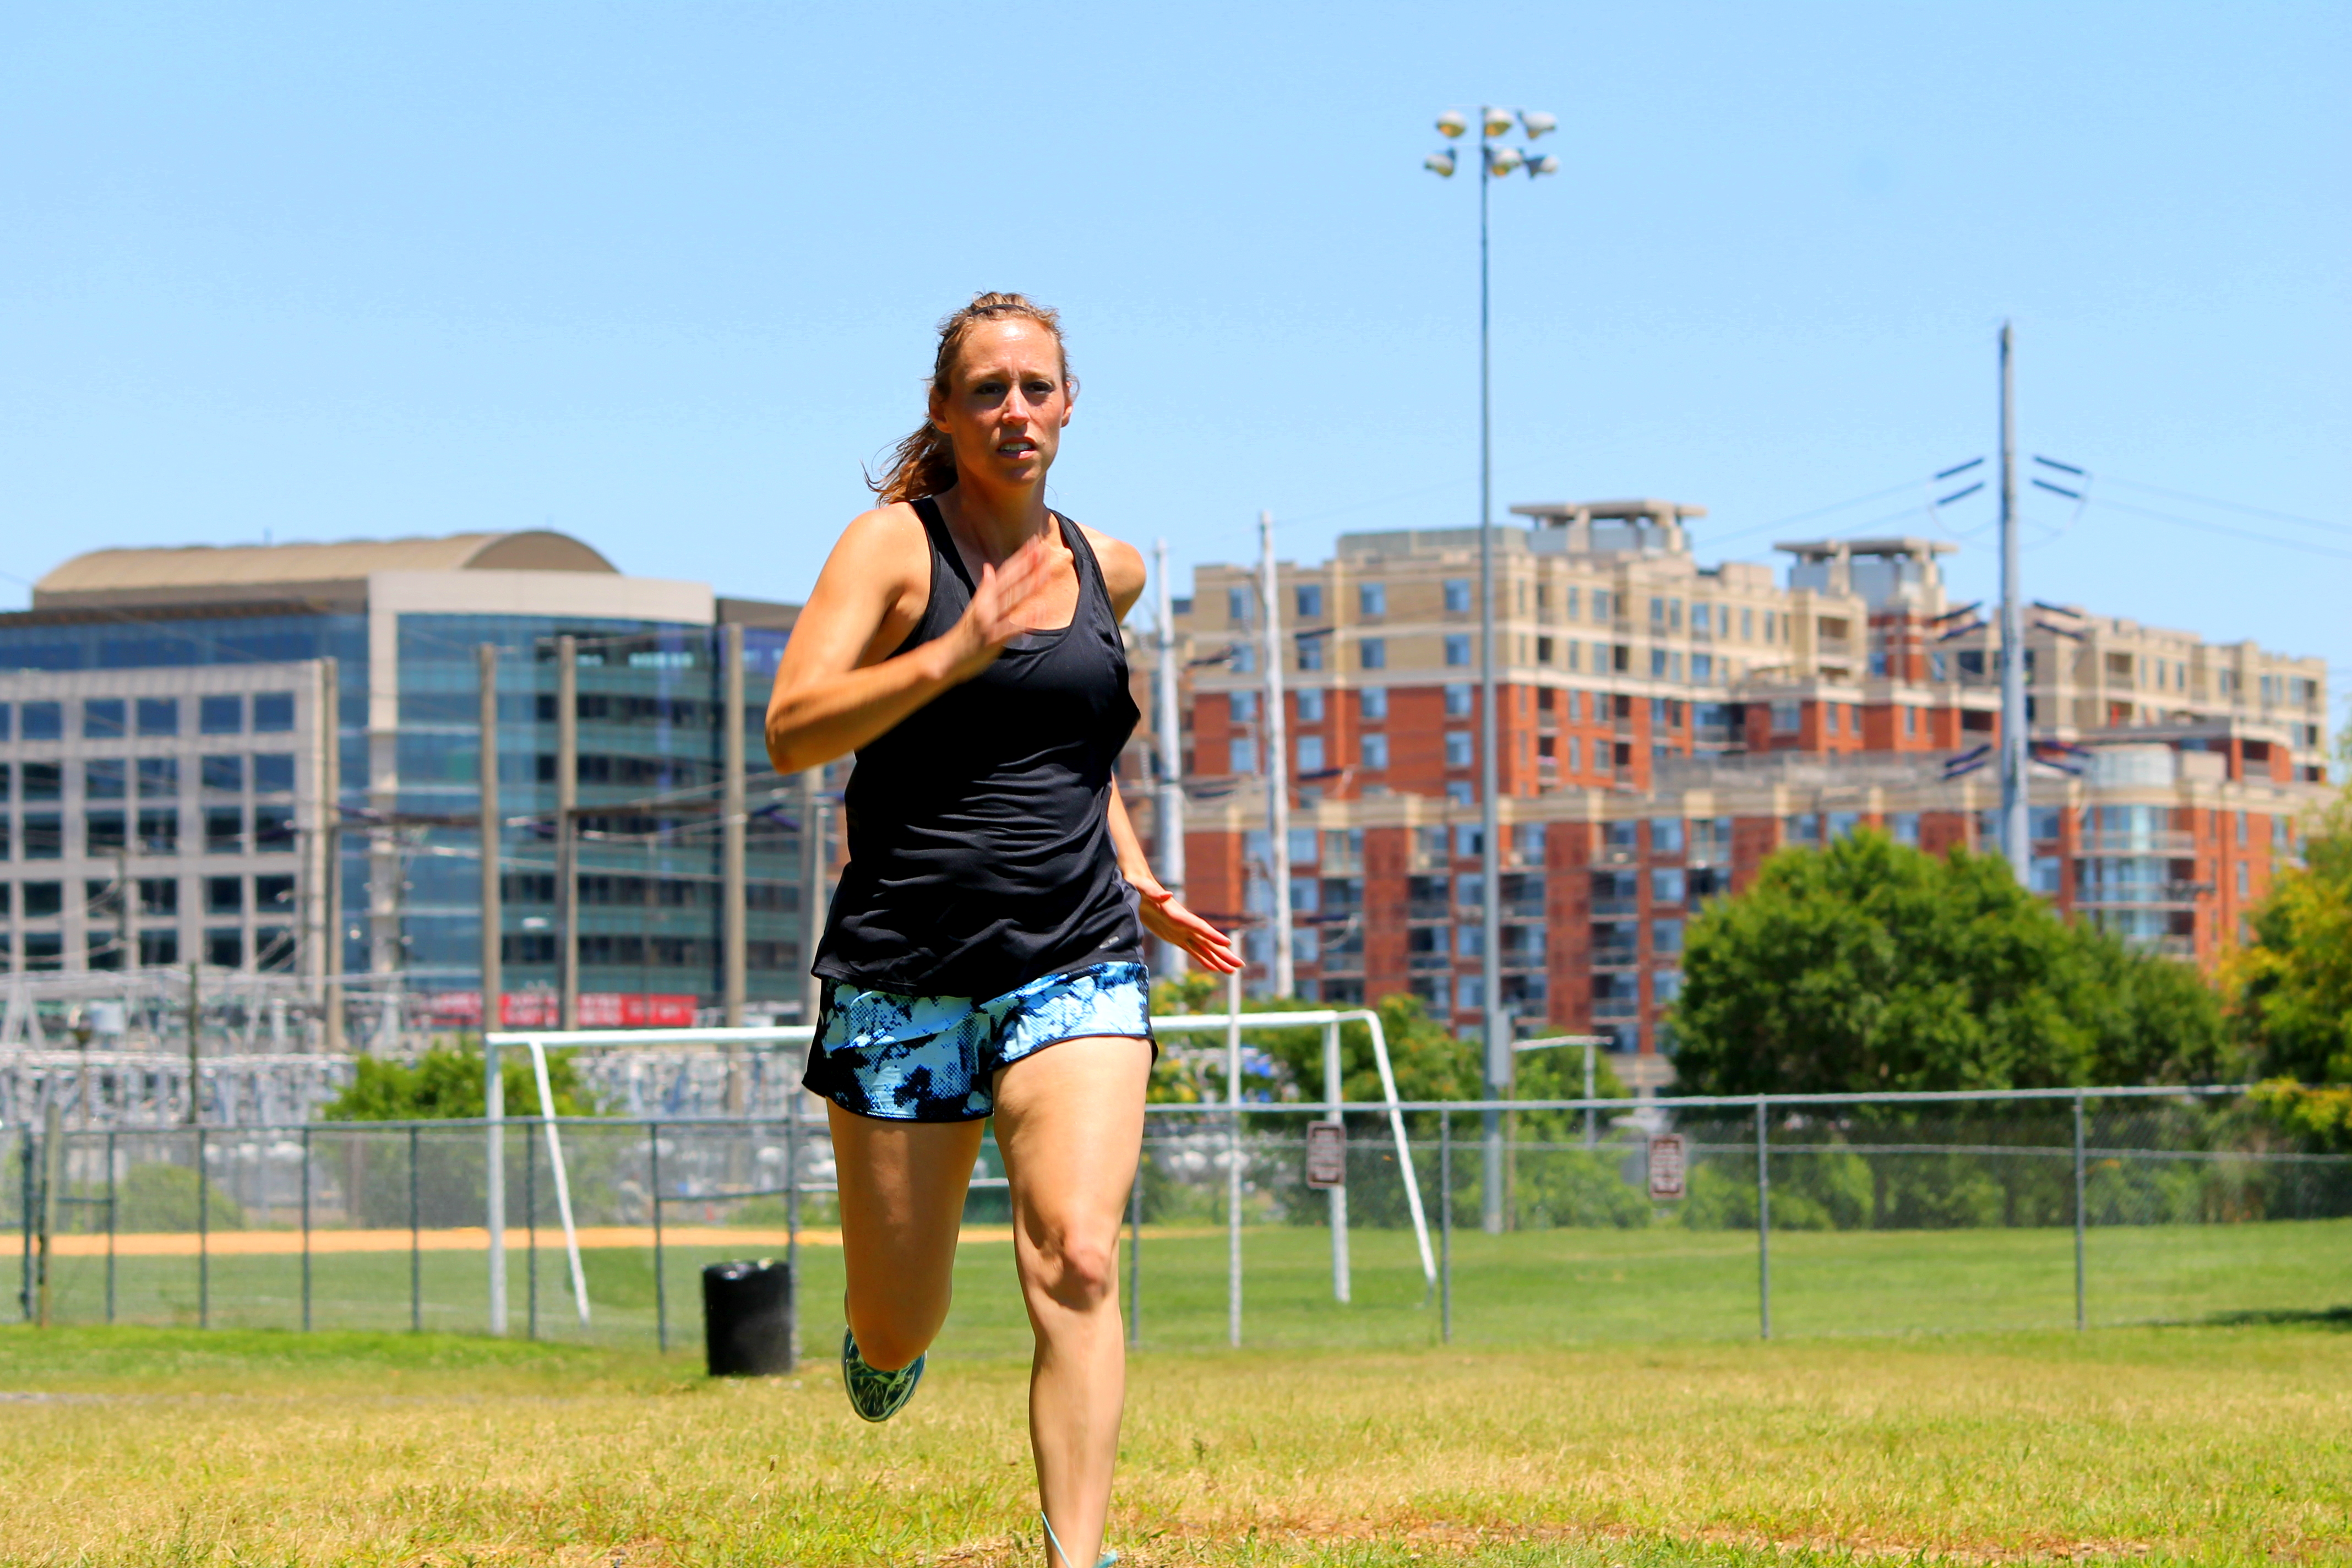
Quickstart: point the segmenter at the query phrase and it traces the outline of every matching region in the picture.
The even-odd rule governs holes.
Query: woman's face
[[[1033,321],[1016,318],[982,323],[965,337],[948,389],[933,388],[931,417],[950,437],[960,475],[979,477],[992,485],[1025,486],[1041,482],[1057,453],[1059,436],[1072,412],[1072,392],[1061,373],[1060,344],[1053,333]]]

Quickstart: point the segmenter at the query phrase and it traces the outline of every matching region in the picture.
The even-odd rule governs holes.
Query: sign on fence
[[[1328,1189],[1343,1187],[1346,1180],[1346,1135],[1344,1123],[1337,1121],[1321,1121],[1308,1123],[1307,1135],[1306,1182],[1310,1188]]]
[[[1685,1138],[1677,1133],[1653,1136],[1648,1142],[1648,1185],[1650,1198],[1654,1201],[1676,1200],[1684,1197],[1685,1186],[1686,1152]]]

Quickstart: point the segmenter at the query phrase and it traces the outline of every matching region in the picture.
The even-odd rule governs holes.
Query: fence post
[[[1140,1225],[1143,1205],[1143,1152],[1139,1144],[1138,1168],[1131,1186],[1129,1205],[1129,1279],[1127,1323],[1127,1341],[1130,1348],[1139,1348]]]
[[[1242,1098],[1241,993],[1239,971],[1228,976],[1227,1087],[1229,1129],[1228,1237],[1229,1344],[1237,1349],[1242,1342],[1243,1306],[1242,1203],[1243,1195],[1241,1110]]]
[[[303,1332],[311,1331],[313,1326],[312,1294],[312,1219],[311,1129],[307,1123],[302,1128],[300,1140],[301,1313]]]
[[[803,1295],[799,1252],[800,1208],[799,1152],[800,1096],[805,1092],[797,1075],[786,1075],[785,1168],[785,1187],[787,1234],[787,1269],[791,1283],[787,1334],[789,1354],[793,1365],[798,1365],[801,1346],[799,1305]],[[802,1059],[805,1069],[806,1053]]]
[[[199,1327],[209,1329],[209,1184],[206,1153],[206,1130],[200,1124],[195,1128],[194,1151],[197,1182],[197,1209],[199,1241]]]
[[[2084,1109],[2084,1096],[2078,1092],[2074,1098],[2073,1111],[2074,1216],[2075,1326],[2079,1333],[2086,1329],[2085,1269],[2086,1180]]]
[[[1351,1288],[1347,1172],[1343,1159],[1340,1183],[1327,1191],[1328,1221],[1332,1233],[1331,1246],[1334,1300],[1344,1305],[1351,1300]],[[1340,1025],[1336,1021],[1323,1026],[1322,1049],[1326,1096],[1326,1118],[1344,1125],[1341,1107],[1344,1103],[1341,1061]]]
[[[527,1338],[535,1341],[538,1324],[538,1268],[537,1265],[535,1173],[536,1169],[536,1140],[526,1136],[525,1141],[524,1201],[527,1237]]]
[[[21,1315],[25,1321],[31,1322],[34,1314],[33,1258],[34,1161],[33,1134],[28,1124],[20,1133],[20,1207],[21,1238],[19,1294]]]
[[[411,1268],[412,1331],[421,1331],[421,1267],[420,1194],[418,1167],[419,1129],[413,1121],[408,1129],[409,1227],[411,1231]]]
[[[1758,1096],[1755,1108],[1760,1337],[1768,1341],[1771,1336],[1771,1293],[1769,1251],[1769,1197],[1767,1103],[1764,1096]]]
[[[1440,1111],[1440,1161],[1439,1205],[1441,1213],[1440,1271],[1441,1342],[1450,1343],[1452,1336],[1451,1240],[1453,1232],[1452,1145],[1450,1132],[1451,1110]]]
[[[106,1322],[110,1326],[116,1322],[117,1306],[116,1239],[118,1229],[118,1211],[119,1184],[116,1171],[117,1133],[111,1129],[106,1134],[107,1188]]]
[[[658,1122],[649,1122],[647,1126],[654,1270],[656,1303],[657,1348],[665,1353],[668,1348],[662,1218],[662,1195],[660,1177]]]

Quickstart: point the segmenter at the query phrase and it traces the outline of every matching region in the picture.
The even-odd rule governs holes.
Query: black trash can
[[[763,1259],[711,1264],[702,1270],[702,1282],[708,1373],[713,1376],[752,1376],[785,1373],[793,1370],[794,1290],[791,1268],[786,1263]]]

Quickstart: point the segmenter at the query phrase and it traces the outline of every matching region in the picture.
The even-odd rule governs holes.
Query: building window
[[[174,757],[141,758],[137,763],[138,794],[142,799],[175,798],[179,792],[179,760]]]
[[[1820,827],[1818,816],[1811,814],[1802,814],[1788,816],[1785,820],[1784,838],[1788,843],[1802,845],[1819,844],[1820,838]]]
[[[1254,645],[1246,643],[1233,644],[1231,650],[1231,668],[1238,674],[1251,674],[1255,672],[1256,649]]]
[[[1714,679],[1714,659],[1711,654],[1693,653],[1690,658],[1691,678],[1694,682],[1711,682]]]
[[[56,701],[25,702],[21,707],[22,738],[27,741],[47,741],[62,739],[62,705]]]
[[[238,695],[217,695],[201,697],[199,703],[199,731],[208,735],[242,733],[244,729],[244,698]]]
[[[1238,626],[1246,626],[1250,621],[1252,595],[1246,587],[1229,587],[1227,591],[1227,616],[1229,624]]]
[[[1229,772],[1235,774],[1255,774],[1257,771],[1257,755],[1255,740],[1248,738],[1234,738],[1229,742]]]
[[[126,735],[126,709],[122,699],[86,699],[83,705],[83,734],[86,739],[117,739]]]
[[[136,702],[137,732],[142,736],[175,736],[179,731],[179,703],[174,698],[141,698]]]
[[[1536,660],[1541,664],[1549,664],[1554,662],[1554,639],[1548,636],[1538,636],[1536,639]]]
[[[292,807],[285,805],[262,805],[254,812],[254,838],[256,853],[291,853],[296,848],[296,835]]]
[[[1325,752],[1323,737],[1317,735],[1302,735],[1296,741],[1297,768],[1301,774],[1318,773],[1325,769]]]
[[[56,971],[64,967],[62,933],[51,931],[25,932],[23,939],[25,968],[35,971]]]
[[[1257,693],[1249,691],[1239,691],[1228,694],[1228,704],[1231,721],[1236,724],[1254,723],[1257,717]]]
[[[1444,639],[1444,663],[1449,667],[1467,667],[1471,662],[1471,637],[1466,634],[1447,634]]]
[[[1743,606],[1739,613],[1739,637],[1745,641],[1753,641],[1753,631],[1752,608]]]
[[[1472,608],[1471,584],[1468,579],[1446,579],[1443,585],[1444,605],[1447,614],[1467,614]]]
[[[1385,616],[1386,605],[1385,584],[1368,583],[1358,585],[1359,614],[1367,618]]]
[[[173,965],[179,962],[179,945],[177,930],[171,928],[142,930],[138,934],[139,961],[142,966],[150,967]]]
[[[64,883],[53,881],[26,882],[23,886],[23,915],[27,918],[46,918],[62,914]]]
[[[1661,956],[1679,954],[1684,951],[1684,921],[1678,918],[1656,919],[1652,921],[1652,951],[1654,955]]]
[[[1373,733],[1361,736],[1360,746],[1360,764],[1366,771],[1376,772],[1385,771],[1391,765],[1388,739],[1385,734]]]
[[[1475,805],[1475,785],[1470,780],[1448,780],[1445,785],[1446,798],[1450,804],[1465,806]]]
[[[238,876],[208,878],[205,879],[205,912],[209,915],[239,914],[244,910],[244,879]]]
[[[1293,590],[1297,617],[1304,622],[1322,619],[1324,613],[1323,587],[1318,584],[1299,584]]]
[[[243,852],[244,825],[242,809],[238,807],[213,807],[205,812],[205,852],[209,854],[237,854]]]
[[[1685,824],[1681,818],[1654,818],[1650,824],[1650,848],[1654,855],[1678,856],[1684,853],[1685,845]]]
[[[1454,731],[1444,733],[1445,764],[1450,768],[1465,768],[1473,765],[1473,737],[1470,731]]]
[[[1651,872],[1652,897],[1654,904],[1679,906],[1684,902],[1686,893],[1685,872],[1680,868],[1654,868]]]
[[[1444,711],[1447,717],[1467,717],[1475,712],[1473,694],[1475,689],[1468,683],[1452,683],[1444,688]]]
[[[1297,668],[1301,671],[1320,671],[1324,667],[1324,636],[1301,636],[1296,639]]]
[[[1690,623],[1693,633],[1696,635],[1711,635],[1714,627],[1712,614],[1713,606],[1708,602],[1694,601],[1690,609]]]
[[[295,759],[291,753],[260,753],[253,757],[253,784],[257,794],[291,793],[295,786]]]
[[[1801,716],[1801,704],[1795,700],[1773,700],[1770,704],[1770,731],[1775,733],[1796,734],[1800,729]]]
[[[243,931],[236,928],[207,929],[205,934],[205,963],[215,967],[234,969],[242,967],[244,957]]]
[[[200,759],[200,785],[205,793],[241,794],[244,788],[245,760],[240,754],[205,755]]]
[[[1325,715],[1325,693],[1321,688],[1307,688],[1297,692],[1295,700],[1297,718],[1302,722],[1311,723],[1323,721]]]
[[[179,883],[176,878],[149,878],[138,879],[139,913],[150,916],[172,916],[177,914],[179,908]]]
[[[125,797],[127,784],[127,763],[121,759],[91,760],[85,763],[85,797],[91,799],[121,799]]]
[[[1359,695],[1359,717],[1364,721],[1384,721],[1388,716],[1388,693],[1385,688],[1373,687],[1361,689]]]
[[[1667,675],[1668,666],[1668,655],[1665,649],[1654,647],[1651,651],[1651,676],[1662,679]]]
[[[1835,704],[1824,703],[1822,707],[1825,733],[1834,736],[1840,732],[1839,706]]]
[[[1920,826],[1920,814],[1915,811],[1895,813],[1888,819],[1892,837],[1896,843],[1916,847],[1919,844]]]
[[[1582,758],[1581,737],[1570,736],[1567,742],[1567,766],[1570,772],[1582,772]]]
[[[1386,668],[1384,638],[1368,637],[1360,639],[1358,644],[1360,654],[1360,668],[1366,669],[1379,669]]]
[[[2063,860],[2057,856],[2035,856],[2031,859],[2030,889],[2039,895],[2054,898],[2060,894],[2063,881]]]
[[[1861,825],[1861,813],[1846,811],[1828,813],[1827,817],[1828,837],[1833,840],[1849,837]]]
[[[29,762],[22,765],[23,797],[26,802],[59,800],[62,795],[62,765],[57,763]]]
[[[1652,993],[1654,1005],[1661,1007],[1668,1005],[1678,1000],[1683,978],[1682,972],[1677,969],[1660,969],[1654,972]]]
[[[62,858],[62,818],[58,813],[26,813],[22,819],[25,858],[29,859],[53,859]]]

